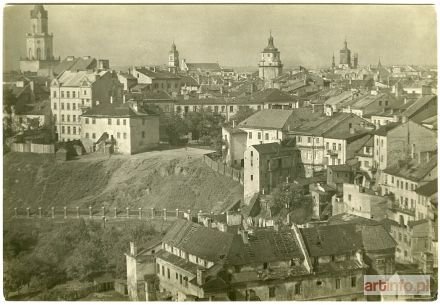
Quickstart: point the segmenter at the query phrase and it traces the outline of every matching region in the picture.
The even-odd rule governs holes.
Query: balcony
[[[330,149],[327,150],[327,155],[336,155],[336,157],[339,153],[339,151]]]
[[[411,216],[415,217],[415,209],[413,208],[409,208],[402,206],[397,202],[394,202],[391,207],[391,210],[400,212]]]

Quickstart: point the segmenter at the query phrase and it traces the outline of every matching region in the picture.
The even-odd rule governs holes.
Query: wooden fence
[[[11,146],[11,151],[14,152],[27,152],[45,154],[54,154],[55,152],[55,146],[52,144],[46,144],[26,143],[12,143]]]
[[[239,170],[231,167],[227,165],[227,164],[220,161],[216,161],[212,159],[209,155],[210,154],[205,154],[203,157],[204,162],[212,169],[220,174],[224,175],[231,178],[236,181],[243,185],[243,180],[244,174],[243,170]]]

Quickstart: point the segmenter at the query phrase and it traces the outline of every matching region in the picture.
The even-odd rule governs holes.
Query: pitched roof
[[[396,243],[394,240],[385,229],[382,225],[367,225],[362,227],[361,233],[363,246],[366,251],[377,251],[389,249],[392,249],[396,247]]]
[[[274,154],[278,156],[286,155],[290,155],[294,151],[298,151],[297,147],[285,146],[278,143],[267,143],[263,144],[251,145],[261,154]]]
[[[292,102],[296,100],[297,99],[293,96],[289,95],[289,94],[278,89],[275,89],[272,88],[263,90],[255,92],[254,92],[250,95],[245,96],[237,98],[236,100],[240,102],[245,101],[252,101],[265,103],[288,102]]]
[[[154,71],[150,69],[143,67],[138,67],[137,66],[136,71],[145,75],[153,79],[177,79],[181,78],[177,75],[173,73],[166,71],[157,71],[159,70]]]
[[[277,129],[282,129],[286,124],[289,119],[293,114],[293,110],[264,109],[255,113],[243,121],[239,123],[238,127],[245,128],[247,127],[252,128],[254,127],[258,128]]]
[[[54,67],[54,72],[57,76],[65,71],[83,71],[95,68],[96,66],[96,59],[92,57],[89,56],[79,57],[76,58],[72,56],[67,56],[66,58],[61,61],[58,65]]]
[[[437,166],[437,155],[435,154],[430,160],[426,162],[420,163],[416,160],[411,160],[403,164],[398,164],[392,167],[389,167],[384,170],[384,173],[403,178],[413,181],[419,181],[425,177],[431,171]]]
[[[418,110],[419,110],[424,106],[433,100],[436,102],[437,100],[437,96],[435,95],[425,95],[427,96],[422,96],[422,97],[418,99],[405,110],[402,114],[402,115],[407,117],[410,118],[414,115],[415,115]]]
[[[334,225],[320,226],[309,228],[300,228],[308,253],[313,257],[335,255],[350,253],[363,248],[361,234],[357,229],[355,225],[349,224],[342,224],[340,225]]]
[[[353,93],[350,91],[345,91],[335,96],[333,96],[328,99],[324,102],[327,105],[336,105],[346,100],[347,99],[352,97]]]
[[[67,70],[62,73],[57,79],[61,86],[68,87],[78,87],[82,85],[84,81],[92,83],[96,81],[99,77],[101,77],[107,73],[109,72],[105,71],[101,72],[79,71],[71,71]]]
[[[144,116],[149,115],[140,111],[136,111],[131,107],[129,103],[101,103],[87,110],[82,116],[87,117],[131,117]]]
[[[214,262],[216,262],[226,256],[229,252],[235,234],[223,232],[216,229],[207,228],[198,224],[184,220],[178,219],[169,229],[163,239],[163,242],[170,245],[178,248],[204,259]]]
[[[388,133],[389,131],[402,124],[399,122],[394,122],[390,123],[381,127],[375,131],[374,132],[375,135],[382,136],[386,136]]]
[[[419,187],[415,190],[416,193],[425,196],[431,196],[437,193],[438,189],[438,183],[437,178]]]

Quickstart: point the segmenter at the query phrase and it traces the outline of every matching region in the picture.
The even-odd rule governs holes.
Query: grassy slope
[[[150,207],[174,209],[212,210],[217,211],[242,197],[242,188],[238,183],[220,175],[214,172],[198,159],[189,160],[182,158],[167,159],[160,156],[144,159],[118,159],[79,161],[73,161],[57,163],[44,155],[11,153],[4,156],[4,207],[5,215],[15,207],[31,207],[36,208],[40,206],[46,209],[52,206],[86,207],[90,205],[98,207],[105,205],[110,207],[117,206],[122,208],[128,206],[146,208]]]

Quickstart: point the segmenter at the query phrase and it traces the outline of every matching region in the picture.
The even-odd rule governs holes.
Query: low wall
[[[208,155],[210,154],[205,154],[203,157],[204,162],[212,169],[222,175],[229,177],[243,185],[243,180],[244,174],[243,170],[239,170],[231,167],[229,166],[225,163],[219,161],[215,161]]]
[[[26,143],[12,143],[11,146],[11,151],[14,152],[27,152],[45,154],[54,154],[55,152],[55,145],[51,144],[46,144]]]

